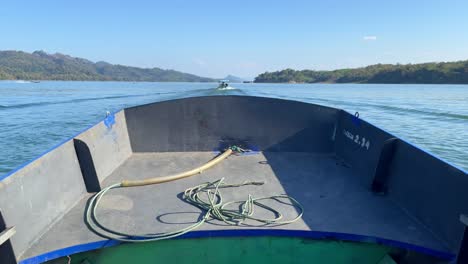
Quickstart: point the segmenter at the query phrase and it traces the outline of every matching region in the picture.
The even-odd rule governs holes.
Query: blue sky
[[[468,1],[402,0],[310,1],[220,1],[140,1],[97,1],[52,1],[46,0],[36,1],[2,0],[0,6],[0,50],[13,50],[59,52],[98,61],[143,67],[158,67],[183,71],[211,77],[221,77],[230,74],[246,77],[255,76],[259,73],[287,68],[324,70],[346,67],[355,67],[378,63],[413,63],[435,61],[468,60]]]

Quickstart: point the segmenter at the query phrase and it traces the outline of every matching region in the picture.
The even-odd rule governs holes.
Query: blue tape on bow
[[[105,121],[103,121],[107,128],[111,129],[113,124],[114,126],[115,122],[115,116],[112,112],[112,114],[110,114],[103,120]]]

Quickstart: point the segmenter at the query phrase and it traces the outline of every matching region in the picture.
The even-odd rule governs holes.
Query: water
[[[37,83],[2,81],[0,87],[0,176],[33,158],[105,117],[106,111],[115,111],[125,107],[175,98],[208,95],[250,95],[291,99],[320,104],[344,109],[352,113],[358,111],[361,117],[382,128],[415,144],[468,171],[468,86],[456,85],[379,85],[365,84],[231,84],[235,89],[216,90],[217,83],[142,83],[120,82],[45,82]]]

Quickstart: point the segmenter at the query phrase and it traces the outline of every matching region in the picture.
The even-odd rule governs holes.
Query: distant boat
[[[39,83],[41,82],[37,80],[33,80],[32,83]]]
[[[163,263],[348,263],[370,264],[421,263],[468,263],[468,218],[462,214],[468,213],[468,175],[463,171],[346,111],[325,106],[288,100],[246,96],[208,96],[172,100],[126,108],[114,114],[108,113],[102,121],[7,175],[0,176],[0,263],[54,263],[89,264]],[[204,166],[190,169],[205,162]]]
[[[219,80],[217,89],[224,89],[228,87],[229,87],[229,80]]]

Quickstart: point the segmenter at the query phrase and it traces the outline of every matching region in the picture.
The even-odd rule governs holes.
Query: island
[[[266,72],[259,75],[255,78],[254,82],[259,83],[353,83],[408,84],[468,84],[468,60],[464,61],[414,64],[378,64],[365,67],[349,69],[341,69],[329,71],[299,70],[287,69],[274,72]]]

